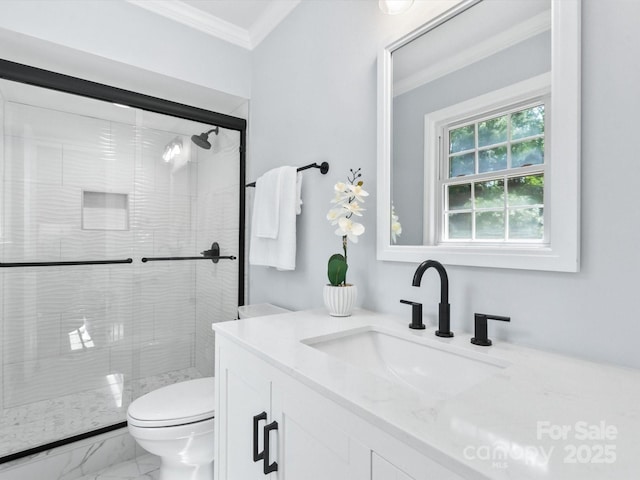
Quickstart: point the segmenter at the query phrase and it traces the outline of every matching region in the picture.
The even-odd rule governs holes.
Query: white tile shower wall
[[[132,248],[134,236],[132,231],[77,230],[65,235],[61,238],[61,260],[119,259],[128,258],[132,256]],[[76,216],[80,215],[80,211],[74,211]]]
[[[4,205],[6,204],[5,193],[5,184],[7,181],[5,170],[5,120],[5,102],[1,91],[0,94],[0,125],[2,129],[0,131],[0,172],[4,172],[0,181],[0,202]],[[0,259],[4,259],[5,231],[4,209],[0,208]],[[0,380],[0,412],[4,409],[3,401],[4,395],[4,382]],[[0,367],[2,367],[5,356],[5,351],[4,342],[0,341]],[[4,334],[4,316],[0,307],[0,333]],[[4,274],[0,272],[0,291],[4,293]],[[0,368],[1,373],[3,368]]]
[[[192,332],[195,324],[195,262],[150,262],[142,268],[137,291],[140,304],[154,306],[153,321],[151,325],[153,332],[153,339],[161,338],[179,333]],[[167,318],[167,315],[173,315],[175,318]],[[168,319],[171,323],[167,324]]]
[[[199,266],[197,274],[198,281],[197,310],[197,316],[199,320],[196,329],[196,366],[203,375],[213,375],[214,369],[214,350],[215,340],[211,327],[211,323],[232,320],[236,318],[237,312],[237,295],[238,267],[237,262],[220,261],[213,270],[209,265]],[[206,291],[215,292],[215,295],[205,295]]]
[[[132,226],[138,234],[136,241],[136,254],[143,256],[196,256],[195,227],[192,222],[196,196],[194,185],[197,165],[186,161],[191,154],[188,144],[189,138],[168,132],[150,129],[141,129],[140,134],[142,139],[136,166],[136,194],[133,205]],[[134,291],[135,304],[134,309],[134,360],[132,364],[131,378],[138,379],[168,371],[187,368],[194,365],[195,335],[195,266],[190,262],[151,262],[138,267]],[[183,152],[170,163],[159,161],[166,145],[175,138],[183,142]],[[122,359],[125,363],[128,358],[125,351]]]
[[[239,207],[238,197],[239,185],[239,164],[238,160],[239,140],[239,133],[220,129],[220,134],[214,138],[213,155],[202,150],[197,153],[198,162],[197,245],[209,245],[214,241],[219,243],[222,255],[238,255],[238,243],[239,231],[238,227]],[[204,262],[199,262],[197,273],[196,331],[195,366],[202,375],[209,376],[214,374],[214,356],[215,338],[210,326],[213,322],[227,321],[236,318],[237,308],[238,261],[222,260],[214,265]]]
[[[5,408],[57,397],[70,393],[86,391],[105,387],[112,372],[109,367],[110,352],[106,349],[86,350],[80,354],[69,354],[47,359],[41,359],[5,365],[3,379],[5,383]]]
[[[63,154],[63,185],[76,186],[85,190],[106,191],[117,193],[128,193],[133,191],[134,161],[134,152],[132,148],[127,151],[114,152],[111,146],[104,146],[96,145],[90,146],[65,144]],[[111,141],[120,141],[118,139],[111,137]]]
[[[198,265],[197,276],[198,280],[197,287],[198,288],[196,309],[198,321],[196,328],[196,353],[195,364],[197,369],[205,376],[212,376],[214,373],[214,337],[211,327],[211,323],[221,320],[219,310],[224,301],[221,290],[218,288],[220,283],[217,275],[219,266],[221,266],[222,261],[215,266],[206,262],[202,265]],[[203,293],[209,291],[215,293],[204,296]]]
[[[46,357],[45,350],[55,356],[70,353],[80,354],[73,342],[75,336],[79,335],[78,329],[84,328],[91,339],[92,345],[84,348],[106,348],[122,340],[125,333],[131,330],[132,279],[130,270],[124,265],[113,265],[95,269],[89,266],[65,267],[41,267],[29,269],[14,269],[4,272],[6,282],[4,290],[4,315],[7,320],[5,331],[7,354],[4,359],[5,364],[19,362],[23,360]]]
[[[181,154],[174,158],[171,163],[158,162],[156,165],[155,180],[156,190],[159,191],[173,193],[187,193],[195,190],[194,179],[191,173],[191,164],[186,162],[186,158],[190,149],[188,148],[190,139],[182,138],[183,150]]]
[[[139,191],[150,191],[188,195],[196,193],[195,177],[193,169],[194,162],[191,161],[194,156],[190,144],[190,137],[164,131],[146,128],[141,128],[139,132],[141,146],[136,167],[138,171],[136,180]],[[182,152],[173,158],[171,162],[166,162],[161,159],[165,146],[174,141],[179,141],[182,145]]]
[[[7,162],[5,176],[10,182],[32,181],[42,184],[62,186],[62,142],[50,142],[37,140],[24,142],[22,137],[15,137],[7,136],[7,148],[12,157],[12,162]]]
[[[81,192],[78,188],[12,181],[5,188],[6,201],[5,206],[5,220],[6,224],[4,257],[5,261],[24,261],[24,259],[58,261],[61,257],[61,243],[79,231],[79,210],[75,208],[78,204]]]
[[[33,140],[73,145],[92,149],[109,146],[104,142],[109,140],[111,133],[111,122],[96,118],[63,112],[59,110],[33,106],[22,103],[7,102],[5,106],[6,110],[5,135]]]
[[[146,377],[160,374],[164,372],[185,369],[193,364],[194,334],[189,334],[155,341],[142,346],[139,350],[140,354],[139,368],[141,373],[139,377]]]

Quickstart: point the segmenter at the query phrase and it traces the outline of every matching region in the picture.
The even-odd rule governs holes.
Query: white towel
[[[257,237],[275,239],[278,235],[280,211],[281,182],[287,171],[287,167],[283,167],[270,170],[256,180],[252,226]]]
[[[266,210],[265,205],[259,205],[262,196],[258,190],[263,182],[261,182],[262,177],[256,181],[256,191],[254,199],[249,261],[251,265],[271,266],[281,270],[294,270],[296,254],[296,216],[301,210],[301,183],[302,175],[296,171],[296,167],[281,167],[268,172],[265,176],[277,170],[279,178],[279,190],[278,207],[276,212],[268,212],[267,216],[277,215],[277,235],[273,238],[258,236],[257,231],[263,227],[257,227],[264,221],[257,218],[257,214]],[[264,225],[273,224],[272,220],[267,220]]]

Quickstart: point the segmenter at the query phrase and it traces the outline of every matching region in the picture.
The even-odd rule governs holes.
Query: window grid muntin
[[[446,153],[446,157],[443,172],[447,172],[446,178],[460,178],[472,175],[479,175],[479,151],[484,151],[492,149],[498,146],[507,146],[507,168],[483,173],[495,173],[516,168],[525,168],[523,167],[512,167],[512,145],[521,143],[539,138],[545,138],[547,130],[547,112],[548,104],[547,97],[543,96],[532,99],[512,105],[506,108],[490,112],[486,112],[470,117],[466,117],[462,120],[445,125],[443,137],[447,140]],[[531,109],[540,106],[544,107],[544,133],[517,138],[514,142],[512,136],[512,118],[513,114]],[[479,123],[501,117],[507,115],[507,141],[479,147]],[[470,125],[474,125],[474,148],[456,152],[450,154],[450,131],[462,128]],[[474,152],[474,173],[466,175],[459,175],[455,177],[450,177],[451,158],[463,156]],[[542,164],[535,165],[542,165],[546,164],[546,155]],[[546,145],[543,153],[546,151]]]
[[[440,219],[441,243],[480,243],[484,244],[499,243],[522,244],[542,244],[548,241],[548,229],[543,226],[542,239],[519,239],[509,238],[510,231],[510,213],[515,210],[541,208],[543,225],[545,220],[547,208],[545,204],[508,206],[508,179],[540,174],[546,179],[547,145],[543,146],[543,163],[516,167],[512,167],[512,152],[511,145],[529,141],[536,138],[545,138],[548,130],[548,95],[542,95],[489,112],[482,112],[473,116],[466,116],[461,120],[452,122],[442,127],[443,135],[439,138],[447,141],[446,149],[441,147],[440,173],[441,197],[442,206]],[[495,208],[476,208],[475,184],[500,179],[504,181],[504,234],[503,239],[477,239],[476,213],[486,211],[499,211]],[[512,117],[516,113],[525,111],[538,106],[544,106],[543,133],[519,138],[513,141]],[[479,147],[479,123],[507,115],[507,141]],[[507,168],[479,173],[479,152],[503,145],[507,145]],[[451,185],[471,183],[471,209],[449,209],[448,187]],[[474,124],[474,149],[468,149],[451,154],[450,131]],[[471,238],[450,238],[449,215],[466,213],[471,215]],[[474,152],[474,174],[467,174],[450,177],[450,158]],[[544,186],[543,187],[543,202],[545,201]]]
[[[504,240],[491,239],[476,239],[476,216],[473,210],[468,209],[448,210],[447,185],[481,182],[504,178],[506,190],[509,178],[539,174],[543,176],[547,189],[549,180],[547,176],[549,143],[549,117],[550,95],[546,93],[524,99],[499,108],[484,110],[462,116],[440,124],[438,173],[437,177],[440,191],[439,200],[440,208],[439,220],[436,224],[438,243],[485,245],[495,244],[530,245],[540,246],[549,244],[549,227],[546,221],[550,206],[546,204],[547,197],[543,189],[543,204],[504,207]],[[530,239],[508,238],[510,231],[510,213],[518,209],[532,209],[540,207],[543,226],[542,239]],[[513,115],[542,105],[544,109],[543,116],[542,133],[520,137],[513,140]],[[512,146],[537,138],[543,138],[542,155],[542,163],[516,167],[512,166]],[[479,128],[480,123],[507,115],[507,141],[494,143],[480,147]],[[479,173],[479,152],[507,145],[507,168]],[[474,124],[474,148],[450,154],[449,131]],[[472,238],[450,238],[449,213],[467,213],[471,215]],[[474,173],[449,177],[450,158],[467,154],[474,153]],[[505,190],[505,202],[508,202],[508,191]],[[487,211],[476,208],[477,212]],[[473,208],[475,208],[475,192]]]
[[[528,239],[510,238],[511,229],[510,222],[510,212],[518,210],[542,209],[542,218],[544,224],[544,213],[546,209],[544,184],[543,188],[543,203],[520,205],[509,205],[508,179],[513,178],[519,178],[540,175],[545,179],[545,164],[521,167],[511,170],[510,174],[503,173],[499,175],[494,172],[473,176],[456,177],[449,182],[443,182],[443,238],[444,242],[462,243],[466,242],[483,243],[531,243],[540,244],[546,242],[546,231],[543,230],[542,238],[536,239]],[[503,212],[504,220],[504,234],[502,239],[494,238],[489,239],[477,238],[476,213],[489,212]],[[492,181],[503,180],[503,209],[496,207],[476,207],[476,184]],[[450,238],[449,214],[471,214],[471,238]],[[449,209],[449,186],[464,185],[471,184],[471,208],[465,208]]]

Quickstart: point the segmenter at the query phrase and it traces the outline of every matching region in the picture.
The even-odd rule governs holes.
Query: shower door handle
[[[258,452],[258,442],[259,428],[258,423],[263,420],[266,421],[267,417],[267,413],[265,412],[260,413],[260,414],[253,416],[253,461],[257,462],[263,459],[265,455],[265,450]]]
[[[278,429],[278,425],[277,421],[274,421],[269,424],[263,427],[263,436],[264,448],[263,452],[264,456],[263,461],[263,471],[265,475],[278,470],[278,465],[275,461],[269,465],[270,455],[270,431]]]

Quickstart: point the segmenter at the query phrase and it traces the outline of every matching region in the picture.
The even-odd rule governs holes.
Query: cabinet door
[[[411,451],[408,446],[401,446],[401,450],[397,450],[397,446],[391,446],[387,453],[394,455],[395,458],[391,457],[391,462],[387,460],[374,451],[372,451],[371,458],[372,469],[371,480],[464,480],[464,478],[474,478],[477,476],[468,477],[464,477],[448,469],[429,458]]]
[[[278,419],[279,429],[278,433],[279,441],[278,447],[281,476],[285,480],[370,480],[370,449],[348,434],[333,414],[338,407],[326,399],[300,385],[294,387],[289,384],[283,390],[274,384],[273,397],[274,418]]]
[[[371,480],[415,480],[396,467],[379,456],[374,452],[372,452],[372,471]]]
[[[275,474],[265,475],[263,471],[263,461],[254,462],[254,416],[265,413],[265,419],[258,422],[259,427],[257,438],[259,452],[263,451],[263,429],[267,422],[271,422],[271,380],[261,372],[261,362],[246,354],[237,351],[234,346],[221,341],[217,346],[218,352],[217,358],[216,389],[218,410],[216,414],[216,443],[217,455],[215,463],[216,479],[225,480],[256,480],[275,479]]]

